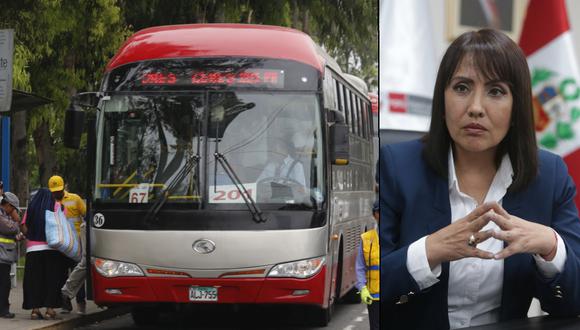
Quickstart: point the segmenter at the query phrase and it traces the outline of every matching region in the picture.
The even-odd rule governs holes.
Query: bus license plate
[[[196,287],[190,287],[189,290],[189,300],[192,301],[217,301],[218,299],[218,291],[216,287],[200,287],[194,286]]]

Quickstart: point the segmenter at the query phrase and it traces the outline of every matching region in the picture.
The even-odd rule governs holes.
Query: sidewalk
[[[125,308],[102,309],[97,306],[91,301],[87,301],[86,315],[80,315],[76,313],[76,303],[73,298],[73,311],[68,314],[60,314],[60,309],[56,309],[58,313],[58,320],[31,320],[30,315],[31,311],[22,309],[23,292],[22,287],[22,283],[18,280],[17,287],[12,289],[10,293],[10,300],[11,306],[10,311],[16,315],[14,319],[6,319],[0,318],[0,330],[7,330],[42,329],[72,329],[76,327],[108,319],[129,312],[129,310]],[[40,311],[45,312],[44,308]]]

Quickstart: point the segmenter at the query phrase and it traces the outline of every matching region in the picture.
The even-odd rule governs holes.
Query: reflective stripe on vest
[[[0,237],[0,243],[14,243],[17,242],[13,239],[6,238]]]
[[[376,229],[368,231],[361,235],[364,260],[367,267],[366,276],[369,292],[373,298],[378,298],[380,290],[380,270],[379,266],[380,262],[380,252],[378,234]]]

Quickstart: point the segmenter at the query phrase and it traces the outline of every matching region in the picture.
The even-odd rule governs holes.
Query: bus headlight
[[[312,276],[316,274],[321,268],[325,262],[325,257],[319,257],[287,263],[275,265],[269,273],[267,277],[286,277],[303,278],[307,278]]]
[[[106,277],[134,276],[144,276],[143,272],[137,265],[130,263],[123,262],[104,259],[98,258],[93,258],[93,263],[97,271],[102,275]]]

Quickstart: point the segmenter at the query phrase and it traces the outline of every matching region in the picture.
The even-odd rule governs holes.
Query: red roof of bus
[[[241,24],[191,24],[187,25],[163,26],[144,29],[131,36],[121,47],[117,53],[110,61],[107,66],[108,71],[125,64],[139,61],[160,59],[206,57],[235,56],[271,58],[293,60],[310,65],[321,71],[324,65],[311,38],[305,33],[292,29],[274,26]]]

